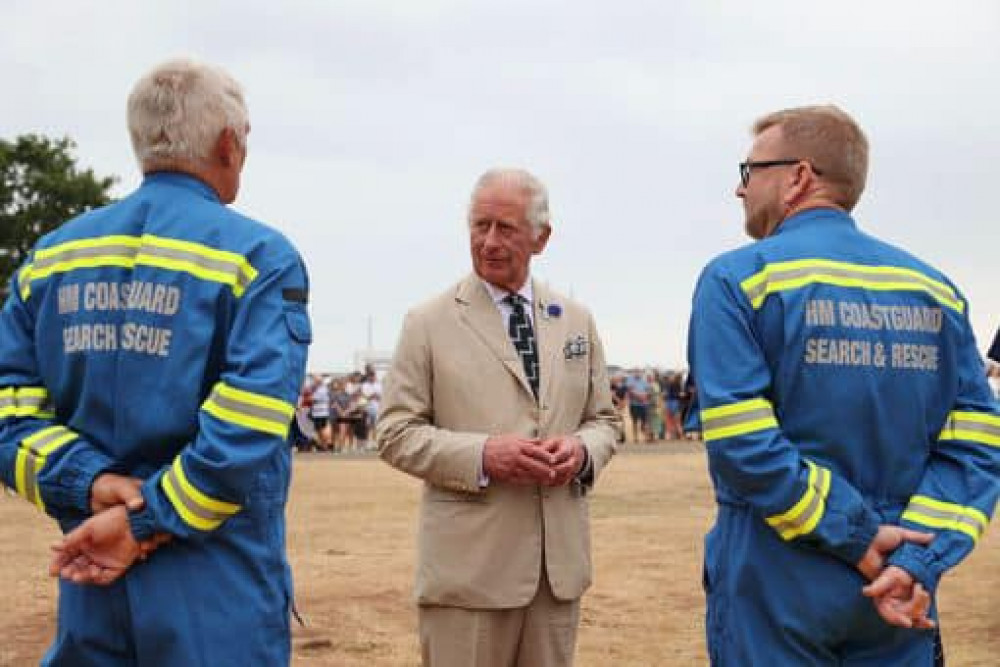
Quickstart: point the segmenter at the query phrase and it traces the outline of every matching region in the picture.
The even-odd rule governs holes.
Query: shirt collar
[[[856,228],[856,224],[849,214],[837,209],[823,207],[825,208],[814,208],[799,212],[783,221],[771,235],[772,236],[810,224],[821,223],[846,224]]]
[[[508,291],[497,287],[482,279],[480,279],[482,283],[488,292],[495,305],[499,306],[509,293]],[[529,304],[533,303],[533,294],[532,281],[529,274],[524,284],[517,293],[520,296]]]
[[[171,171],[153,171],[145,174],[143,178],[143,184],[168,184],[187,189],[201,194],[204,198],[218,202],[222,202],[214,189],[206,183],[191,175],[183,172]]]

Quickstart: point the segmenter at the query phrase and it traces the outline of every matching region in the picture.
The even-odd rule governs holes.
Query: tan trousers
[[[561,601],[553,597],[547,577],[543,574],[537,594],[527,607],[509,609],[483,610],[423,605],[419,607],[419,633],[424,667],[571,667],[573,663],[580,606],[579,600]]]

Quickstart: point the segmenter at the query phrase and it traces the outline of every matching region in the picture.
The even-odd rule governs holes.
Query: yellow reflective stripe
[[[262,395],[240,390],[220,382],[214,386],[212,393],[202,406],[202,410],[222,420],[247,428],[275,435],[283,438],[287,437],[295,407],[290,403]]]
[[[47,409],[48,394],[44,387],[8,387],[0,390],[0,418],[19,417],[49,418],[53,416],[51,410]]]
[[[906,520],[934,528],[954,530],[968,535],[976,543],[985,531],[989,521],[988,515],[973,507],[967,507],[939,500],[925,496],[917,495],[912,497],[902,516]]]
[[[234,252],[221,250],[195,243],[146,234],[140,237],[115,235],[71,241],[36,251],[33,264],[21,271],[22,299],[30,295],[30,282],[58,273],[64,273],[79,269],[112,266],[131,268],[138,266],[150,266],[189,274],[201,279],[229,285],[237,297],[242,296],[251,282],[256,279],[258,273],[244,257]]]
[[[769,294],[796,289],[809,284],[819,283],[845,287],[855,287],[878,291],[922,291],[934,297],[939,303],[960,313],[964,312],[965,306],[952,288],[915,270],[892,266],[872,266],[814,258],[767,264],[762,270],[741,282],[741,287],[755,309],[760,308]]]
[[[145,234],[142,238],[143,249],[138,253],[137,263],[186,272],[206,280],[229,284],[237,297],[242,296],[246,288],[257,276],[257,272],[244,257],[234,252],[219,250],[195,243]],[[162,257],[143,250],[148,247],[169,250],[207,260],[211,264],[207,266],[199,265],[193,258],[180,256]]]
[[[174,461],[171,467],[161,478],[161,486],[180,517],[188,524],[196,529],[205,531],[214,529],[221,525],[226,519],[240,511],[241,507],[235,504],[215,499],[205,494],[195,487],[186,476],[179,456]]]
[[[33,502],[33,498],[29,497],[28,484],[28,452],[20,447],[17,451],[15,469],[15,488],[16,492],[27,500]]]
[[[762,408],[772,409],[772,404],[764,398],[757,398],[730,404],[715,407],[702,410],[700,414],[702,419],[709,419],[728,416]]]
[[[783,513],[766,518],[767,523],[777,530],[783,539],[788,540],[811,533],[819,523],[825,512],[825,501],[829,493],[832,477],[831,473],[825,468],[815,465],[810,461],[806,461],[810,471],[805,492],[792,508]]]
[[[221,526],[222,520],[210,520],[204,519],[188,509],[177,488],[174,479],[166,475],[161,480],[161,486],[169,500],[177,512],[184,522],[196,529],[205,531],[213,530]]]
[[[22,301],[27,301],[30,296],[30,285],[33,265],[29,262],[18,274],[18,285],[20,294]]]
[[[222,396],[247,403],[264,409],[276,411],[289,419],[293,418],[295,413],[295,408],[291,403],[264,395],[241,390],[223,383],[218,383],[215,388]]]
[[[41,263],[45,260],[75,251],[105,248],[109,246],[125,246],[138,247],[141,242],[139,237],[126,235],[108,235],[99,237],[86,238],[69,241],[53,246],[36,250],[35,255],[35,264]]]
[[[134,266],[135,249],[141,244],[138,237],[111,235],[111,236],[74,240],[48,248],[36,250],[33,267],[30,276],[31,281],[38,280],[57,273],[63,273],[82,268],[94,268],[104,266],[118,266],[129,268]]]
[[[942,440],[964,440],[992,446],[1000,447],[1000,417],[987,413],[960,411],[954,411],[949,414],[947,421],[937,439]]]
[[[700,414],[702,425],[703,438],[705,442],[751,433],[778,427],[778,423],[774,415],[771,403],[762,397],[702,410]]]
[[[21,441],[17,455],[15,477],[18,492],[26,499],[35,504],[44,511],[45,507],[41,497],[37,478],[44,466],[48,455],[77,438],[77,434],[61,426],[53,426],[42,429]]]

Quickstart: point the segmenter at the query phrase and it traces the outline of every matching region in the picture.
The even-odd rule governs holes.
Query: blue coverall
[[[309,280],[299,254],[281,234],[225,207],[207,184],[180,172],[148,174],[139,188],[121,201],[84,214],[42,238],[12,283],[12,294],[0,314],[0,477],[69,530],[90,515],[89,492],[96,475],[109,471],[143,478],[144,509],[129,516],[137,540],[168,532],[174,538],[108,588],[60,582],[58,631],[42,664],[70,666],[161,665],[170,667],[280,665],[289,663],[291,578],[285,555],[284,510],[290,478],[290,453],[286,441],[312,335],[306,307]]]
[[[997,500],[1000,475],[1000,420],[968,320],[967,303],[945,276],[914,257],[859,231],[850,216],[832,209],[812,209],[786,219],[772,236],[716,258],[706,267],[696,287],[689,337],[689,360],[697,383],[702,425],[718,507],[717,522],[706,538],[707,636],[714,666],[932,665],[932,632],[889,627],[861,592],[865,580],[855,567],[881,524],[898,524],[936,534],[930,546],[904,544],[890,559],[934,592],[941,574],[965,558],[985,530]]]

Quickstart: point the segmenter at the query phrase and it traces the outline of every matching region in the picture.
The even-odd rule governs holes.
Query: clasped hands
[[[861,590],[865,596],[871,598],[880,616],[889,624],[906,628],[934,628],[936,623],[927,616],[931,605],[931,594],[905,570],[896,566],[886,566],[889,556],[904,542],[928,545],[934,538],[933,534],[906,529],[898,526],[883,524],[879,528],[868,549],[855,567],[871,582]]]
[[[96,478],[91,488],[91,506],[92,516],[62,538],[60,542],[52,546],[53,555],[49,567],[49,574],[81,584],[108,585],[118,579],[138,560],[145,560],[149,554],[171,539],[170,534],[160,534],[139,543],[132,534],[127,512],[141,510],[145,503],[141,493],[142,479],[104,472]]]
[[[586,460],[584,445],[578,437],[571,435],[558,436],[544,439],[522,437],[517,435],[507,434],[489,437],[484,445],[483,459],[484,471],[491,481],[528,485],[538,484],[555,487],[568,484],[581,469]]]

